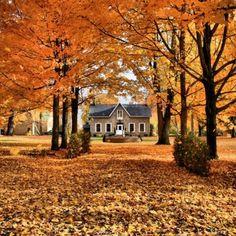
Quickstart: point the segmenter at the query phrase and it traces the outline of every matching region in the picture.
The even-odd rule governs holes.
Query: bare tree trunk
[[[12,114],[8,119],[8,123],[6,135],[8,136],[12,136],[14,133],[14,111]]]
[[[79,92],[79,88],[75,88],[74,93],[75,93],[75,97],[73,98],[72,99],[71,105],[72,109],[72,134],[75,133],[79,132],[78,131],[78,100]]]
[[[170,115],[169,113],[165,111],[165,114],[163,118],[163,115],[161,119],[162,121],[161,125],[158,124],[158,140],[157,144],[159,145],[164,144],[168,145],[170,144],[169,135],[170,119]]]
[[[231,131],[231,138],[235,138],[235,128],[233,127]]]
[[[216,132],[216,114],[217,116],[216,101],[214,85],[210,84],[206,84],[208,85],[205,85],[206,105],[205,109],[206,113],[206,118],[207,138],[207,143],[209,147],[210,153],[210,155],[212,159],[216,159],[218,157],[217,155],[217,151]]]
[[[195,130],[194,129],[194,115],[192,111],[191,114],[191,131],[194,135]]]
[[[162,138],[162,132],[164,124],[163,125],[164,121],[163,118],[162,105],[161,103],[157,103],[157,112],[158,128],[158,139],[157,144],[162,144],[162,142],[166,142],[164,140],[164,138]]]
[[[163,107],[161,97],[157,94],[160,94],[161,93],[160,78],[158,74],[157,67],[157,62],[155,57],[154,56],[154,61],[152,65],[152,66],[156,73],[154,74],[152,84],[153,82],[153,88],[155,95],[156,93],[157,100],[158,100],[156,105],[157,109],[157,115],[158,125],[157,123],[158,131],[158,140],[156,144],[170,144],[169,139],[169,126],[168,124],[170,117],[168,117],[168,113],[166,113],[166,109],[168,109],[168,105],[167,103],[167,107],[165,110],[163,115]]]
[[[207,141],[208,147],[209,147],[210,155],[212,159],[216,159],[218,157],[217,154],[216,130],[216,118],[217,112],[216,103],[217,99],[215,87],[216,85],[214,79],[214,75],[212,69],[211,49],[212,31],[210,25],[206,23],[204,28],[203,35],[202,37],[201,33],[197,32],[197,36],[198,48],[201,64],[203,71],[203,83],[205,90],[206,103],[205,107],[206,117]]]
[[[187,124],[188,112],[187,103],[186,84],[186,72],[184,71],[182,71],[180,75],[180,80],[181,98],[181,114],[180,118],[181,122],[181,135],[184,136],[187,134]],[[185,49],[185,31],[183,30],[181,30],[180,35],[180,58],[183,63],[185,63],[186,56]]]
[[[158,121],[161,120],[161,123],[159,127],[159,121],[158,123],[158,134],[159,138],[157,144],[170,144],[169,136],[169,132],[171,117],[171,108],[173,103],[174,95],[173,91],[171,89],[167,89],[167,95],[168,93],[167,100],[166,108],[163,116],[162,110],[160,110],[160,107],[157,107],[158,111],[158,117],[159,115]]]
[[[54,95],[53,98],[53,126],[52,135],[51,150],[58,150],[59,148],[59,95]]]
[[[202,134],[204,126],[202,122],[200,121],[198,121],[198,136],[201,137],[202,137],[203,134]]]
[[[67,147],[67,141],[68,137],[67,133],[68,127],[68,115],[69,103],[68,98],[67,96],[63,96],[63,103],[62,120],[62,137],[61,146],[59,147],[66,149]]]
[[[40,134],[41,136],[43,132],[42,121],[42,113],[41,111],[39,117],[40,115]]]

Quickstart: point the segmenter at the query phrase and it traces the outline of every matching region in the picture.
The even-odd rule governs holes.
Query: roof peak
[[[151,116],[151,112],[149,106],[146,104],[125,104],[119,103],[117,104],[99,104],[91,105],[90,108],[89,116],[96,117],[110,117],[119,106],[120,105],[127,113],[130,117],[149,117]]]
[[[90,104],[90,106],[105,105],[110,106],[125,105],[143,105],[148,106],[148,104],[144,103],[140,104],[142,103],[138,104],[136,103],[129,104],[131,103],[120,103],[112,104],[105,103],[101,104]]]

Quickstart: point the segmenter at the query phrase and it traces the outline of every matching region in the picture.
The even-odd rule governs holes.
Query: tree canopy
[[[206,116],[207,140],[213,158],[217,157],[216,146],[216,125],[219,114],[229,108],[234,110],[236,102],[235,96],[236,80],[235,10],[236,6],[235,0],[210,0],[202,1],[198,0],[158,1],[151,0],[127,1],[119,0],[77,1],[51,0],[29,1],[17,0],[5,1],[1,0],[0,34],[0,79],[2,94],[6,94],[5,100],[3,95],[2,106],[11,110],[22,110],[22,104],[29,110],[48,101],[49,97],[55,95],[74,96],[71,87],[86,91],[81,101],[89,99],[105,90],[119,94],[129,90],[133,95],[141,87],[146,87],[155,98],[159,108],[159,123],[166,119],[165,115],[161,117],[161,111],[166,108],[168,112],[168,121],[173,113],[180,115],[181,123],[181,132],[184,136],[187,131],[187,119],[189,110],[200,109],[202,114]],[[132,71],[136,75],[137,83],[125,76],[128,71]],[[198,108],[204,106],[204,110]]]

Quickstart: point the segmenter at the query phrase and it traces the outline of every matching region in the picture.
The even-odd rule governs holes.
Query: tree
[[[217,158],[216,139],[216,120],[217,114],[228,108],[228,107],[236,102],[235,98],[220,107],[217,107],[217,103],[223,94],[231,93],[236,91],[223,91],[229,83],[231,79],[233,81],[236,74],[236,62],[235,55],[227,51],[227,47],[234,36],[235,23],[233,19],[230,19],[232,12],[227,10],[227,6],[223,1],[213,6],[206,3],[198,4],[198,6],[202,7],[200,12],[198,15],[199,20],[194,27],[188,26],[188,31],[194,40],[198,51],[202,72],[199,74],[192,68],[186,65],[182,66],[184,70],[197,80],[203,84],[205,92],[206,104],[205,108],[206,116],[207,138],[207,142],[210,148],[210,153],[212,158]],[[218,19],[207,19],[200,17],[200,14],[206,15],[207,13],[218,17]],[[217,44],[217,49],[212,45],[215,43]],[[199,25],[203,26],[199,30]],[[195,7],[193,10],[198,11]]]
[[[140,1],[132,2],[118,1],[113,4],[110,1],[101,1],[99,7],[104,6],[103,11],[107,18],[112,19],[113,24],[107,25],[108,19],[105,21],[100,18],[89,21],[98,28],[104,34],[126,46],[129,45],[151,52],[158,52],[169,60],[182,71],[181,78],[182,87],[185,82],[185,73],[186,73],[204,86],[206,102],[205,106],[207,133],[207,141],[212,158],[217,158],[216,145],[216,116],[221,112],[236,102],[235,97],[229,101],[224,100],[225,104],[218,107],[216,106],[222,95],[234,93],[235,80],[235,55],[233,50],[229,51],[228,48],[232,48],[232,43],[235,36],[235,20],[232,13],[236,9],[234,1],[203,1],[193,0],[189,2],[183,1],[177,1],[174,3],[167,1]],[[185,62],[186,58],[183,38],[189,36],[193,38],[194,46],[198,51],[198,63],[201,70],[195,69],[192,65]],[[168,26],[170,30],[176,27],[180,33],[180,41],[178,47],[180,58],[176,56],[176,52],[170,46],[169,38],[164,36],[165,32],[160,26]],[[159,41],[153,40],[153,30],[156,25],[160,30],[158,31]],[[234,84],[231,91],[226,91],[226,85],[232,83]],[[182,100],[185,99],[185,90],[183,86],[182,91]],[[182,133],[184,133],[186,128],[182,127]],[[183,100],[182,109],[186,106]]]
[[[91,89],[95,90],[107,88],[119,88],[124,79],[119,81],[120,77],[115,79],[111,75],[110,70],[118,72],[121,71],[117,64],[118,57],[103,52],[103,42],[99,33],[88,25],[90,25],[87,21],[83,19],[82,14],[85,10],[81,2],[73,2],[63,1],[48,0],[44,1],[32,1],[26,4],[24,1],[12,1],[7,4],[9,8],[14,6],[15,16],[12,24],[7,25],[7,30],[3,32],[0,43],[1,51],[4,52],[2,72],[7,76],[9,82],[14,85],[12,88],[19,91],[29,98],[33,96],[31,91],[37,91],[37,97],[46,99],[53,96],[53,119],[52,150],[58,150],[59,146],[59,121],[60,97],[68,95],[72,87],[75,92],[71,97],[72,102],[73,132],[77,132],[77,123],[78,105],[91,98],[89,90]],[[64,104],[62,146],[66,147],[66,142],[67,108],[66,104]],[[82,97],[78,94],[83,90],[87,97],[87,98]]]

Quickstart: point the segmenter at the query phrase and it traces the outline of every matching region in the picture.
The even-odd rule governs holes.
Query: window
[[[123,118],[123,111],[122,110],[118,110],[117,113],[117,119],[122,120]]]
[[[145,123],[139,123],[139,132],[145,132]]]
[[[96,123],[95,126],[95,132],[100,133],[98,132],[102,132],[102,124],[100,123]]]
[[[129,132],[135,132],[135,124],[133,123],[129,123]]]
[[[111,123],[107,123],[106,126],[106,131],[107,133],[111,133],[112,131],[112,124]]]

